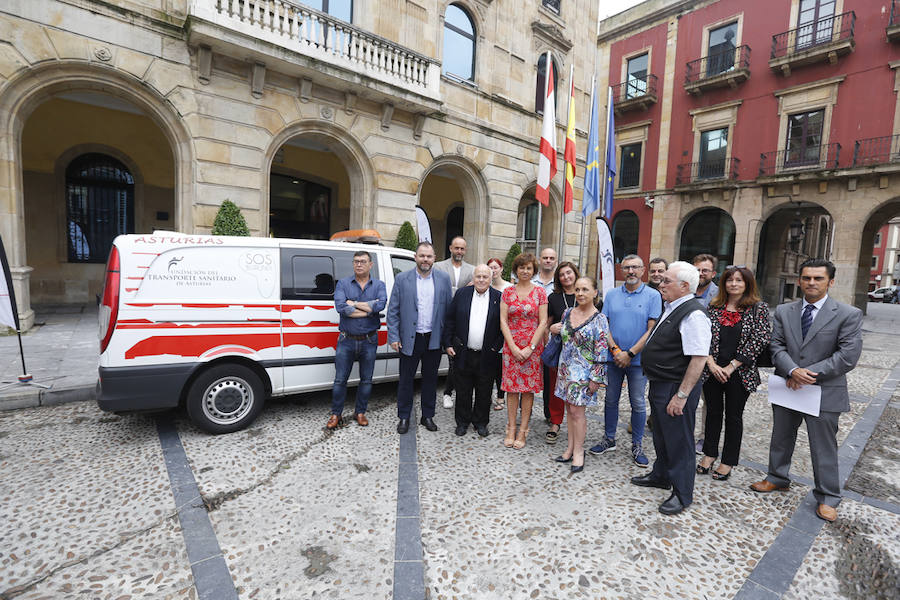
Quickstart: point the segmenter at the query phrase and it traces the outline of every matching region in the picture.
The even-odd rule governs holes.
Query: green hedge
[[[239,207],[231,201],[226,198],[223,202],[215,218],[212,231],[212,235],[237,236],[249,236],[250,232],[245,220],[240,211]]]
[[[404,221],[399,230],[394,247],[415,251],[418,244],[418,239],[413,227],[409,221]]]
[[[506,281],[511,281],[511,271],[513,262],[517,256],[519,256],[522,252],[521,248],[518,243],[514,243],[509,250],[504,260],[502,276]]]

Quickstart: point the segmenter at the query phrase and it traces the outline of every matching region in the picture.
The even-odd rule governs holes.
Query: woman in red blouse
[[[761,301],[753,273],[744,266],[729,266],[723,274],[718,294],[709,304],[708,311],[712,326],[711,347],[703,377],[703,389],[707,410],[702,458],[696,469],[699,474],[708,474],[717,457],[724,413],[725,431],[720,465],[712,472],[712,478],[721,481],[727,480],[733,467],[738,464],[743,428],[742,416],[747,398],[761,384],[756,359],[768,345],[771,337],[768,305]]]

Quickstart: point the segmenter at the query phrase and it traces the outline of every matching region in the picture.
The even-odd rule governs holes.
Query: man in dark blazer
[[[430,431],[437,431],[434,421],[438,369],[442,353],[441,345],[443,324],[446,310],[451,300],[451,282],[446,274],[433,269],[435,255],[433,246],[427,242],[420,242],[415,255],[416,269],[398,274],[395,278],[387,311],[388,341],[393,350],[400,353],[400,366],[398,392],[398,433],[403,434],[408,432],[413,400],[413,385],[416,372],[421,361],[421,423]]]
[[[489,419],[492,386],[503,341],[500,329],[500,307],[501,293],[491,287],[492,272],[485,263],[474,268],[473,285],[459,289],[451,302],[444,326],[444,344],[449,355],[455,359],[454,381],[457,397],[455,410],[456,428],[455,433],[459,436],[465,435],[470,424],[474,425],[478,435],[484,437],[488,435],[487,427]],[[474,407],[472,399],[474,387]]]
[[[805,297],[800,301],[781,305],[775,309],[773,332],[770,346],[776,375],[786,378],[789,389],[796,390],[805,385],[818,385],[821,389],[820,413],[817,417],[773,404],[773,427],[770,446],[768,473],[765,479],[749,486],[755,491],[763,493],[786,489],[790,486],[789,471],[799,425],[806,420],[815,485],[813,493],[818,503],[816,515],[832,523],[837,517],[836,508],[841,501],[837,438],[839,414],[850,410],[846,374],[855,367],[862,350],[862,313],[859,309],[836,301],[828,296],[828,290],[834,284],[835,266],[825,259],[810,259],[800,266],[799,284]]]

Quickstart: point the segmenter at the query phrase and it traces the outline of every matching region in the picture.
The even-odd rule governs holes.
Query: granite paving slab
[[[0,593],[27,592],[35,597],[60,597],[61,591],[91,589],[96,592],[129,588],[136,577],[153,576],[138,586],[165,594],[191,586],[190,575],[174,515],[174,505],[153,420],[138,416],[121,417],[101,412],[94,403],[75,403],[0,413],[0,518]]]

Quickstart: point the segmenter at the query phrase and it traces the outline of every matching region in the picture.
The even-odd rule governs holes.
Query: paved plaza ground
[[[647,472],[632,464],[627,448],[628,402],[621,403],[619,451],[587,459],[584,472],[574,475],[550,460],[564,449],[564,434],[555,446],[544,444],[545,424],[538,401],[528,444],[522,451],[503,448],[504,413],[493,412],[489,438],[453,435],[453,411],[438,407],[436,434],[419,427],[397,436],[395,385],[377,385],[368,415],[372,425],[326,432],[330,395],[316,394],[271,401],[251,429],[219,437],[200,432],[178,412],[152,416],[119,416],[102,412],[91,401],[56,403],[85,395],[96,356],[95,313],[48,308],[38,315],[44,326],[23,337],[38,379],[68,392],[42,395],[14,387],[0,390],[0,407],[26,406],[0,413],[0,599],[308,599],[747,598],[900,598],[900,342],[900,306],[869,304],[860,366],[849,376],[852,410],[840,418],[841,475],[848,480],[837,524],[826,524],[814,516],[808,443],[802,428],[793,462],[794,484],[788,492],[758,495],[747,487],[765,474],[771,418],[764,387],[747,402],[742,462],[725,483],[698,476],[694,504],[679,516],[665,517],[656,508],[668,493],[630,485],[629,477]],[[0,338],[0,367],[4,380],[19,372],[14,336]],[[601,408],[589,411],[588,442],[602,435]],[[644,449],[654,459],[649,432]]]

